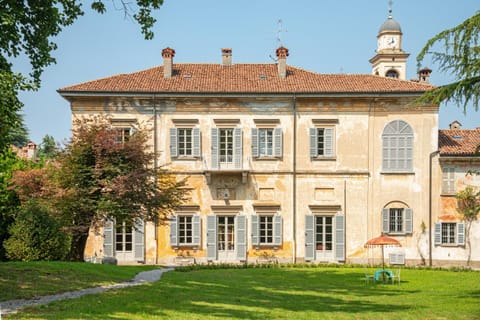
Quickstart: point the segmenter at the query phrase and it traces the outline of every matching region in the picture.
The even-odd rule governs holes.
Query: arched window
[[[396,120],[387,124],[382,135],[382,144],[383,172],[398,172],[413,171],[413,131],[410,125],[404,121],[400,120]]]
[[[399,78],[399,75],[397,71],[393,69],[391,69],[387,71],[385,76],[388,77],[395,78]]]

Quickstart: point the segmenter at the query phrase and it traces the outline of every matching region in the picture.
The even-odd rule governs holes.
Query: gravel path
[[[101,293],[105,291],[141,285],[145,283],[158,281],[161,277],[163,273],[174,269],[169,267],[170,268],[159,269],[142,272],[136,275],[135,278],[130,281],[111,285],[85,289],[46,296],[36,298],[27,300],[23,299],[19,299],[1,302],[0,303],[0,320],[3,314],[4,315],[17,312],[19,310],[25,307],[36,305],[45,304],[55,301],[70,299],[74,299],[85,295]]]

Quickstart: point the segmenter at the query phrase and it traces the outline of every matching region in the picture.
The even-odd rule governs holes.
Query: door
[[[235,216],[217,216],[217,240],[218,256],[218,260],[229,261],[235,260]]]
[[[134,260],[133,247],[133,228],[131,224],[122,223],[116,225],[115,240],[115,255],[118,261],[130,261]]]
[[[333,216],[315,216],[315,240],[316,260],[323,261],[329,261],[333,260]]]

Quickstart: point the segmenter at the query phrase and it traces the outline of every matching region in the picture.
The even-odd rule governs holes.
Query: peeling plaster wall
[[[356,263],[372,262],[377,263],[381,260],[380,250],[365,249],[363,245],[370,238],[381,235],[381,210],[393,201],[400,202],[413,209],[413,234],[394,236],[402,243],[402,248],[386,249],[386,258],[389,252],[405,252],[407,263],[422,263],[428,255],[429,175],[429,154],[437,150],[438,122],[438,108],[425,106],[420,107],[408,106],[409,98],[383,97],[368,98],[352,97],[301,98],[252,98],[156,98],[152,99],[100,98],[72,98],[72,112],[74,116],[104,113],[118,119],[127,118],[137,119],[153,131],[153,109],[157,109],[157,163],[182,177],[189,176],[188,184],[191,189],[191,198],[186,205],[197,206],[202,219],[202,235],[200,248],[172,248],[169,244],[169,224],[151,225],[146,227],[146,263],[172,263],[179,254],[193,255],[199,262],[206,262],[206,215],[212,214],[212,206],[241,206],[241,212],[249,217],[255,213],[254,206],[260,204],[279,206],[283,221],[283,245],[277,249],[252,247],[248,236],[248,260],[253,261],[264,252],[273,253],[283,262],[302,261],[305,247],[304,224],[306,215],[312,214],[312,208],[334,206],[338,211],[329,213],[345,215],[346,225],[346,261]],[[249,174],[244,184],[240,174],[213,174],[209,184],[205,172],[210,170],[211,156],[210,130],[218,120],[237,121],[233,126],[243,128],[243,151],[242,166]],[[414,131],[414,172],[407,174],[388,174],[382,171],[382,133],[387,123],[396,120],[406,121]],[[251,144],[250,129],[262,122],[271,121],[283,130],[283,155],[281,159],[256,160],[251,157]],[[197,159],[172,159],[170,155],[169,128],[175,127],[175,120],[192,121],[201,131],[201,157]],[[335,127],[335,156],[331,159],[310,160],[309,129],[322,121]],[[438,199],[442,176],[438,174],[438,163],[434,161],[435,174],[432,181],[434,199]],[[226,185],[235,194],[228,204],[217,196],[217,189]],[[87,248],[89,253],[99,248],[100,238],[91,236]],[[440,253],[435,253],[440,259],[449,254],[461,260],[462,255],[449,250],[438,249]],[[297,129],[295,142],[293,110],[294,103],[297,110],[296,125]],[[437,212],[442,205],[440,201],[433,201],[433,210]],[[297,155],[295,173],[293,159],[294,149]],[[296,208],[292,208],[294,195],[296,199]],[[423,233],[422,223],[427,225],[427,230]],[[297,188],[295,193],[293,187],[294,177]],[[153,134],[150,142],[153,149]]]

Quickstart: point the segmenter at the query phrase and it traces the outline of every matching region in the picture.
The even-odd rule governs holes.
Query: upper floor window
[[[409,208],[391,207],[393,208],[384,208],[382,211],[382,232],[389,234],[407,234],[413,232],[413,209]]]
[[[115,142],[121,144],[122,144],[129,140],[130,137],[133,132],[132,128],[114,128],[115,134]]]
[[[310,128],[310,155],[312,158],[319,157],[334,157],[334,127],[316,127],[314,128]]]
[[[200,157],[200,128],[170,128],[170,149],[171,157]]]
[[[434,241],[436,245],[465,245],[465,225],[463,222],[451,223],[439,222],[435,224],[435,230]]]
[[[242,130],[239,128],[211,128],[212,162],[212,168],[239,169],[242,167]]]
[[[382,138],[382,147],[383,169],[384,172],[398,172],[413,171],[413,131],[409,124],[401,120],[396,120],[387,124],[383,131]]]
[[[251,135],[252,133],[252,156],[256,158],[261,157],[282,157],[282,128],[252,128]]]
[[[442,167],[442,193],[448,194],[452,194],[455,193],[456,189],[455,184],[455,167]]]

